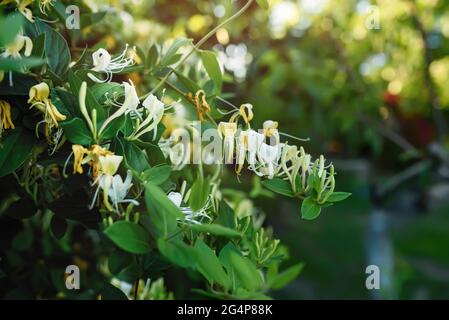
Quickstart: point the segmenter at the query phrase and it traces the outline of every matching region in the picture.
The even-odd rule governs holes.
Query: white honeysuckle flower
[[[92,81],[102,83],[107,82],[111,82],[113,73],[119,73],[128,67],[134,64],[134,58],[128,54],[128,43],[123,52],[118,56],[113,59],[106,49],[101,48],[96,51],[92,54],[92,58],[94,67],[90,70],[101,73],[106,73],[106,79],[102,80],[98,78],[94,75],[92,73],[88,73],[88,76]]]
[[[6,58],[9,57],[17,58],[21,58],[21,56],[20,52],[24,49],[25,49],[23,53],[26,57],[30,56],[33,48],[33,44],[31,39],[28,37],[21,34],[18,34],[15,38],[13,42],[9,44],[5,47],[5,51],[2,53],[2,57]]]
[[[17,35],[13,41],[5,47],[4,51],[1,55],[1,57],[6,58],[11,57],[15,59],[21,59],[21,52],[24,48],[23,55],[26,57],[30,56],[32,52],[33,46],[32,40],[28,36],[23,36],[22,32]],[[9,75],[9,86],[12,87],[13,85],[12,73],[10,70]]]
[[[189,223],[199,224],[202,223],[196,219],[198,219],[205,218],[211,220],[211,217],[208,215],[206,211],[210,203],[210,199],[209,199],[204,207],[198,211],[193,211],[190,207],[186,206],[181,206],[182,201],[183,197],[181,193],[171,191],[167,196],[180,210],[184,215],[186,217],[183,219]]]
[[[92,203],[89,209],[92,209],[98,196],[99,189],[101,188],[103,191],[103,202],[105,206],[109,211],[114,211],[109,201],[109,195],[110,191],[113,181],[113,176],[117,171],[123,158],[122,156],[114,155],[99,156],[100,170],[100,174],[94,182],[93,185],[98,184],[98,186],[95,192]]]
[[[148,132],[153,131],[153,140],[157,139],[156,138],[157,132],[157,126],[161,121],[165,110],[165,106],[163,102],[158,99],[155,95],[151,94],[142,102],[143,108],[143,112],[146,112],[146,116],[144,120],[138,127],[135,132],[129,139],[137,139],[142,135]]]
[[[281,145],[271,146],[264,142],[261,145],[258,151],[257,155],[259,162],[260,166],[256,172],[256,174],[265,175],[271,180],[277,172],[278,174],[280,167],[279,162],[281,155]]]
[[[224,137],[223,146],[225,161],[226,164],[232,163],[233,156],[234,152],[235,139],[235,135],[237,131],[237,124],[234,122],[220,122],[218,126],[218,131],[221,136]]]
[[[325,161],[325,160],[323,155],[320,155],[319,161],[318,176],[318,177],[322,178],[320,177],[324,174],[322,173],[326,171],[324,169]]]
[[[101,167],[101,172],[102,174],[111,176],[115,174],[118,169],[120,164],[123,159],[123,157],[122,156],[114,155],[107,155],[105,156],[101,156],[100,155],[99,160]]]
[[[125,113],[133,113],[131,114],[137,113],[137,109],[140,103],[139,97],[138,97],[135,86],[131,80],[128,80],[128,82],[123,82],[125,98],[125,101],[127,101],[127,107]]]
[[[174,192],[172,191],[167,195],[170,200],[178,207],[181,207],[181,205],[183,197],[180,192]]]
[[[250,129],[248,130],[247,131],[247,141],[248,159],[249,169],[251,170],[255,170],[255,166],[257,158],[257,153],[260,147],[264,141],[266,137],[262,134],[255,131],[255,130]]]
[[[139,205],[139,202],[134,199],[126,199],[127,194],[132,186],[132,174],[130,170],[128,170],[127,175],[124,182],[122,178],[119,174],[114,175],[112,181],[111,187],[109,188],[108,193],[109,197],[113,204],[118,213],[118,204],[123,203],[131,203],[135,205]],[[107,188],[103,184],[104,180],[100,180],[100,185],[102,189]]]
[[[139,104],[139,100],[136,92],[135,87],[131,80],[128,82],[123,82],[125,93],[125,98],[123,104],[121,105],[116,102],[115,101],[113,105],[120,107],[111,115],[105,120],[100,129],[98,134],[101,135],[104,131],[110,122],[126,113],[130,113],[138,115],[137,108]],[[86,114],[85,117],[89,117]],[[80,101],[81,103],[81,98]]]
[[[139,114],[139,119],[142,119],[142,115],[144,115],[144,119],[141,124],[140,122],[134,132],[128,138],[132,140],[137,139],[142,135],[148,132],[153,131],[153,140],[157,139],[156,138],[157,132],[157,126],[161,121],[164,114],[165,108],[164,103],[160,101],[157,97],[151,94],[142,102],[143,107],[139,110],[142,114]]]

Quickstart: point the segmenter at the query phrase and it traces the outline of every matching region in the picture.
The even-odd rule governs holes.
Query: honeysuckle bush
[[[224,179],[254,179],[252,193],[262,194],[272,192],[284,197],[295,198],[298,204],[298,219],[314,220],[324,208],[347,198],[350,194],[336,191],[336,170],[322,155],[315,159],[297,144],[301,139],[283,133],[281,124],[274,120],[266,120],[261,128],[253,127],[252,120],[259,107],[243,101],[238,107],[224,99],[223,83],[229,79],[223,72],[215,52],[201,47],[219,28],[237,18],[253,5],[268,6],[265,1],[248,1],[235,13],[195,43],[189,38],[168,39],[164,43],[128,44],[111,34],[117,50],[110,51],[101,39],[94,36],[96,30],[122,12],[118,10],[98,11],[83,2],[5,0],[1,2],[0,35],[1,56],[0,61],[0,130],[1,224],[8,232],[2,233],[1,273],[5,297],[50,297],[167,299],[194,294],[214,298],[269,298],[269,291],[281,288],[297,277],[303,266],[301,262],[286,269],[281,265],[288,257],[288,250],[274,238],[272,230],[264,225],[264,216],[254,209],[255,204],[243,192],[221,188]],[[64,268],[72,263],[81,269],[80,292],[65,289]],[[188,288],[167,290],[165,282],[177,277],[171,270],[183,270],[181,280]],[[75,5],[80,11],[80,29],[69,29],[67,21],[75,14],[67,7]]]

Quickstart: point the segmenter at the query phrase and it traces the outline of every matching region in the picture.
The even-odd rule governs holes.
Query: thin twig
[[[241,9],[218,25],[209,32],[195,44],[192,48],[183,58],[176,66],[176,67],[171,69],[160,81],[151,91],[140,98],[141,99],[145,99],[148,95],[153,94],[162,86],[175,71],[177,67],[183,65],[185,61],[207,41],[211,37],[220,29],[228,23],[238,17],[246,11],[250,6],[254,0],[249,0]]]

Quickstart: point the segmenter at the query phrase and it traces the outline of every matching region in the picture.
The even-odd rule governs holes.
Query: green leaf
[[[21,166],[28,158],[31,154],[31,151],[33,147],[34,141],[31,135],[26,132],[21,128],[16,128],[7,136],[0,143],[0,177],[4,176],[11,173]]]
[[[90,145],[92,141],[91,133],[84,121],[79,118],[73,118],[72,120],[66,121],[60,123],[62,128],[63,128],[64,134],[68,140],[74,144],[86,145]]]
[[[279,289],[285,286],[292,281],[297,278],[297,277],[303,269],[304,265],[302,262],[291,267],[276,275],[268,281],[269,283],[270,288],[275,289]]]
[[[231,229],[235,229],[236,227],[236,221],[234,212],[230,206],[223,200],[220,202],[219,209],[219,214],[215,222],[216,223],[229,228]]]
[[[45,33],[43,33],[41,34],[33,40],[33,47],[32,51],[31,56],[38,58],[43,58],[45,51]]]
[[[124,251],[120,250],[116,250],[109,256],[108,261],[108,267],[111,273],[115,275],[131,264],[132,260],[132,255]]]
[[[328,198],[326,201],[329,202],[338,202],[342,201],[346,199],[353,194],[346,192],[333,192]]]
[[[265,9],[269,9],[269,4],[268,0],[256,0],[257,3],[261,8],[267,10]]]
[[[153,167],[145,171],[142,178],[145,181],[149,181],[154,184],[156,185],[160,185],[164,183],[170,176],[171,171],[171,167],[167,165],[163,164],[161,164]]]
[[[120,97],[124,95],[124,90],[123,86],[118,83],[112,82],[108,82],[110,83],[101,83],[93,85],[90,89],[95,100],[99,102],[100,103],[104,103],[106,99],[106,94],[107,92],[110,98],[115,97]]]
[[[214,251],[208,246],[200,239],[197,239],[195,246],[196,251],[198,255],[199,259],[197,259],[197,268],[200,273],[211,283],[217,283],[221,285],[226,289],[231,286],[230,280],[228,276],[225,272],[221,264]]]
[[[241,233],[237,231],[221,225],[217,224],[190,224],[189,227],[191,229],[198,232],[204,232],[212,234],[217,236],[232,237],[242,237]]]
[[[23,18],[22,14],[17,13],[13,13],[15,14],[10,14],[6,16],[0,16],[0,47],[3,47],[11,43],[15,38],[18,33],[19,33],[22,26]]]
[[[172,65],[176,63],[181,59],[182,55],[183,54],[175,54],[171,56],[171,57],[165,60],[164,61],[164,66],[168,66]]]
[[[182,219],[184,216],[177,206],[170,200],[162,189],[154,184],[151,181],[146,184],[145,189],[145,199],[148,209],[154,209],[152,210],[163,212],[164,214],[168,214],[173,217]]]
[[[153,44],[150,48],[147,55],[145,63],[145,68],[152,70],[151,69],[156,65],[159,58],[159,53],[158,48],[156,44]]]
[[[263,180],[262,183],[265,187],[274,192],[288,197],[293,197],[295,196],[290,184],[288,181],[277,178],[272,178],[274,179]]]
[[[241,254],[237,252],[227,245],[228,249],[224,250],[220,253],[221,260],[223,260],[225,266],[227,266],[228,273],[230,272],[234,274],[236,279],[242,286],[248,290],[253,291],[258,289],[262,284],[262,279],[256,267],[252,261],[245,257],[241,256]]]
[[[195,93],[202,88],[194,81],[175,70],[174,74],[175,73],[180,83],[184,88],[180,88],[182,89],[190,91],[189,92],[194,94]],[[185,99],[185,98],[183,95],[182,97]],[[176,91],[173,92],[177,93]]]
[[[317,174],[313,173],[309,175],[307,179],[307,185],[311,187],[313,189],[318,193],[320,192],[320,179]]]
[[[101,291],[101,296],[102,300],[128,300],[128,299],[124,292],[110,283],[105,283],[105,285],[102,292]]]
[[[120,116],[122,117],[117,118],[110,122],[106,128],[102,133],[101,135],[101,139],[111,139],[117,136],[117,134],[124,126],[126,119],[124,116]]]
[[[190,195],[189,200],[189,204],[190,208],[194,211],[197,211],[204,207],[209,195],[211,186],[209,182],[209,179],[205,179],[200,175],[199,175],[192,186]]]
[[[34,237],[31,228],[25,228],[25,229],[19,232],[12,241],[11,245],[14,250],[20,251],[24,251],[30,249],[30,248],[33,244]]]
[[[120,145],[120,149],[116,150],[116,154],[124,156],[127,166],[131,169],[139,173],[144,171],[150,168],[146,155],[135,143],[130,141],[126,141],[125,139],[121,137],[117,139]]]
[[[97,123],[106,118],[106,113],[102,106],[98,102],[95,98],[91,91],[89,87],[87,87],[86,94],[86,107],[90,115],[94,108],[97,112]],[[72,92],[78,99],[81,86],[82,82],[80,78],[71,70],[69,70],[68,75],[68,81],[70,85],[70,88]]]
[[[125,221],[119,221],[111,225],[104,231],[107,236],[120,248],[131,253],[138,254],[143,254],[147,253],[151,251],[150,240],[149,234],[141,226],[134,223],[129,222]]]
[[[34,67],[39,66],[45,63],[45,60],[38,58],[33,57],[27,58],[29,57],[24,57],[20,59],[18,59],[7,57],[9,58],[0,58],[0,70],[9,71],[19,72],[24,73],[24,70],[29,68],[33,68]]]
[[[164,239],[160,238],[157,242],[158,248],[162,255],[170,261],[175,264],[183,268],[193,268],[195,265],[197,259],[196,255],[197,255],[195,250],[181,241],[168,241]]]
[[[217,59],[216,53],[212,51],[201,51],[201,58],[204,66],[209,76],[214,83],[215,87],[215,92],[217,93],[221,91],[223,79],[221,69]]]
[[[45,54],[48,66],[56,75],[63,79],[65,78],[71,59],[70,51],[65,38],[51,27],[39,19],[37,18],[33,23],[26,21],[26,33],[33,38],[35,38],[44,33],[45,35]]]
[[[191,39],[183,38],[179,38],[175,40],[171,46],[167,51],[163,57],[161,61],[161,66],[166,66],[168,61],[169,63],[177,53],[178,50],[183,46],[191,43]]]
[[[301,209],[302,218],[306,220],[311,220],[316,219],[319,215],[321,211],[321,207],[310,197],[308,197],[304,199],[302,204]]]

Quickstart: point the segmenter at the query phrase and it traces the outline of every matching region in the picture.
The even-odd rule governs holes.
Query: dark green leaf
[[[91,133],[84,121],[79,118],[73,118],[72,120],[66,121],[60,123],[65,135],[68,140],[74,144],[86,145],[90,145],[92,141]]]
[[[191,247],[187,245],[181,241],[167,241],[161,238],[157,242],[158,248],[163,256],[173,263],[181,267],[186,268],[193,267],[195,266],[195,262],[199,257],[196,256],[196,251]]]
[[[25,162],[31,154],[31,151],[34,143],[34,139],[26,132],[21,128],[16,128],[7,136],[1,141],[0,146],[0,177],[8,174],[13,172]]]
[[[149,234],[140,226],[134,223],[129,222],[125,221],[119,221],[111,225],[104,231],[107,236],[120,248],[126,251],[136,254],[143,254],[147,253],[151,251],[150,240]]]
[[[294,197],[294,193],[289,182],[278,178],[272,178],[274,179],[263,180],[262,183],[265,187],[274,192],[282,195],[290,197]]]

